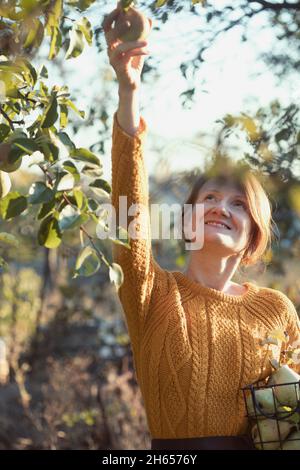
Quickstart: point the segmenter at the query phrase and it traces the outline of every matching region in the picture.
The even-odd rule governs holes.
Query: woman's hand
[[[141,78],[141,73],[143,68],[145,57],[149,52],[146,46],[148,45],[147,41],[122,42],[114,37],[112,24],[119,14],[121,7],[119,2],[118,5],[110,14],[106,16],[102,24],[107,44],[107,52],[110,63],[114,69],[119,83],[119,89],[123,91],[134,91],[140,86]],[[152,22],[149,18],[150,25],[152,26]]]

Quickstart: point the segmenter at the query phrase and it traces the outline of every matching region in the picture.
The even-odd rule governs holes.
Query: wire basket
[[[250,430],[251,438],[256,449],[263,450],[300,450],[300,382],[267,385],[265,381],[258,381],[253,384],[246,386],[242,388]]]

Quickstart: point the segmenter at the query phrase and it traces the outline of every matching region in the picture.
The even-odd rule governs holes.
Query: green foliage
[[[39,226],[37,232],[37,240],[40,245],[52,249],[57,248],[67,236],[66,232],[73,231],[86,236],[87,244],[81,236],[83,250],[76,263],[75,276],[90,276],[99,269],[101,258],[108,267],[108,262],[101,251],[90,247],[94,238],[86,230],[85,225],[95,229],[98,219],[99,203],[93,194],[95,188],[109,195],[111,190],[109,184],[104,180],[99,178],[102,174],[102,165],[99,157],[88,148],[76,147],[68,133],[70,110],[82,119],[85,119],[85,112],[77,108],[70,95],[67,85],[54,85],[50,88],[47,83],[48,75],[47,67],[43,64],[38,67],[33,64],[32,57],[37,56],[41,47],[48,43],[48,60],[53,60],[60,54],[65,54],[65,59],[74,58],[82,53],[86,45],[91,46],[93,41],[93,31],[90,21],[83,13],[95,2],[91,0],[70,1],[54,0],[45,0],[41,2],[34,0],[18,0],[0,4],[0,82],[3,95],[0,105],[0,170],[4,173],[17,171],[25,155],[31,156],[40,151],[41,157],[37,162],[29,163],[30,167],[36,165],[43,171],[44,179],[39,178],[26,189],[27,194],[10,190],[11,184],[8,176],[2,176],[1,183],[0,216],[5,220],[10,220],[32,209]],[[66,7],[69,14],[73,10],[77,17],[72,22],[72,28],[63,29],[63,17],[66,13]],[[3,233],[1,242],[14,243]],[[62,159],[62,149],[67,154],[67,158]],[[84,184],[86,178],[92,178],[88,185]],[[6,262],[2,257],[2,266]],[[78,11],[82,14],[78,19]]]
[[[37,236],[39,243],[55,248],[65,240],[70,229],[82,235],[83,248],[91,243],[93,238],[86,230],[86,224],[94,230],[101,207],[98,196],[109,197],[111,190],[109,185],[102,177],[102,165],[99,157],[90,149],[75,145],[67,132],[74,113],[84,121],[86,112],[77,108],[69,92],[67,84],[48,86],[48,70],[44,64],[34,65],[33,58],[38,57],[39,50],[46,45],[50,61],[60,56],[65,59],[73,59],[82,53],[85,47],[93,44],[95,35],[88,17],[88,8],[94,4],[95,0],[44,0],[15,0],[11,2],[0,2],[0,85],[4,92],[0,110],[0,146],[0,167],[1,171],[13,173],[18,170],[25,155],[33,156],[38,152],[42,154],[41,161],[30,165],[38,165],[44,174],[44,181],[40,177],[24,192],[14,191],[7,193],[10,182],[6,176],[4,196],[0,201],[0,215],[6,221],[35,209],[36,219],[40,224]],[[248,160],[267,173],[281,171],[286,179],[291,175],[288,166],[294,164],[300,133],[294,129],[296,105],[288,111],[288,118],[281,121],[275,131],[269,132],[267,137],[260,120],[259,110],[256,116],[241,115],[224,117],[225,136],[238,128],[245,132],[255,152]],[[195,7],[206,7],[199,10],[207,20],[208,35],[201,35],[201,50],[194,44],[197,56],[189,62],[183,63],[180,68],[186,79],[189,66],[195,71],[204,60],[202,55],[217,35],[239,24],[236,18],[232,21],[231,15],[250,11],[249,18],[255,15],[248,1],[241,1],[236,10],[229,6],[217,10],[213,4],[200,0],[190,0],[191,12],[196,12]],[[171,12],[179,13],[182,8],[177,2],[158,0],[150,7],[164,24]],[[273,21],[277,28],[286,28],[281,15],[287,14],[294,24],[293,7],[286,11],[284,3],[275,7]],[[187,99],[192,99],[196,91],[192,88],[181,94]],[[141,3],[124,0],[122,4],[124,8]],[[290,194],[290,199],[298,211],[294,189]],[[106,124],[107,114],[103,109],[99,120]],[[62,152],[67,152],[67,158],[63,161]],[[86,186],[86,178],[93,178]],[[64,24],[71,21],[71,27]],[[101,28],[97,28],[97,33],[101,32]],[[121,242],[117,236],[116,243]],[[99,249],[98,256],[102,256]],[[87,243],[83,240],[85,235]]]
[[[75,271],[73,277],[74,279],[78,276],[83,276],[87,277],[92,275],[96,273],[100,267],[100,262],[96,250],[90,247],[85,247],[79,255],[76,261]]]
[[[0,200],[0,214],[2,218],[8,220],[19,215],[26,210],[27,206],[27,199],[23,196],[17,192],[10,192],[9,194]]]
[[[121,267],[116,263],[112,263],[112,264],[109,269],[109,273],[110,279],[116,286],[117,290],[122,285],[123,281],[123,275]]]

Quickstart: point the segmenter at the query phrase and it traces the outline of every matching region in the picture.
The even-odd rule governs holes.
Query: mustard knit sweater
[[[270,374],[271,368],[260,341],[273,329],[282,328],[288,332],[291,341],[300,340],[300,323],[295,308],[286,295],[276,290],[261,287],[249,282],[243,283],[248,289],[245,294],[239,296],[229,295],[191,280],[180,272],[163,270],[152,257],[150,235],[147,239],[131,240],[131,250],[114,244],[113,253],[114,261],[121,265],[124,273],[124,282],[118,292],[124,310],[132,348],[137,380],[143,397],[151,438],[189,438],[207,436],[231,436],[246,433],[247,423],[241,387],[254,382]],[[112,202],[118,213],[119,196],[127,196],[129,206],[133,203],[142,203],[148,207],[148,180],[143,155],[143,143],[147,130],[145,120],[141,118],[139,132],[133,137],[129,135],[119,126],[115,112],[113,127],[112,150]]]

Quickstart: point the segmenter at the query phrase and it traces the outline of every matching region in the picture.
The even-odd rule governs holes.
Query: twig
[[[69,18],[68,16],[64,16],[61,18],[69,20],[73,22],[75,22],[75,19]]]
[[[98,248],[95,244],[93,240],[93,238],[86,230],[83,226],[80,226],[80,230],[88,237],[91,244],[97,253],[98,255],[107,267],[111,267],[110,266],[109,264],[105,258],[103,253]]]
[[[0,112],[3,116],[8,122],[10,126],[13,131],[15,130],[13,121],[11,120],[7,114],[2,108],[1,106],[0,108]]]
[[[97,253],[99,257],[104,263],[107,267],[110,267],[109,263],[107,261],[104,256],[104,255],[100,249],[95,245],[93,238],[86,230],[82,224],[80,227],[80,229],[88,238],[92,246],[95,250]],[[68,204],[77,209],[77,207],[70,201],[65,193],[64,192],[63,197]]]
[[[51,175],[48,170],[44,168],[40,165],[38,165],[40,169],[41,169],[52,186],[53,186],[53,179]]]

